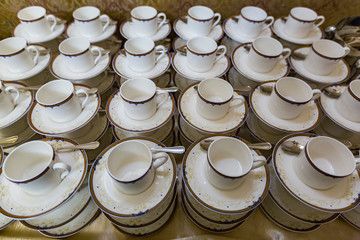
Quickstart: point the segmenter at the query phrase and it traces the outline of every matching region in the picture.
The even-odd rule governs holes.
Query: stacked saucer
[[[360,211],[359,206],[352,210],[341,214],[342,219],[343,219],[352,226],[357,229],[360,230]]]
[[[13,219],[6,216],[7,215],[0,214],[0,228],[1,230],[5,228],[10,225],[10,224],[14,222],[14,220]],[[4,154],[1,144],[0,146],[0,163],[2,164],[4,158]]]

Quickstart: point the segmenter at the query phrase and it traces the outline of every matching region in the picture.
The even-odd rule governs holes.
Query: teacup
[[[199,72],[205,72],[210,70],[216,62],[225,56],[226,52],[226,47],[223,45],[217,46],[217,43],[213,39],[206,37],[196,37],[188,41],[187,46],[187,65],[192,71]]]
[[[150,187],[155,177],[156,170],[168,160],[168,156],[165,152],[153,154],[148,146],[144,143],[134,140],[128,140],[117,145],[111,152],[106,160],[106,168],[108,173],[112,179],[112,183],[117,189],[126,194],[138,194],[144,191]]]
[[[248,6],[243,8],[242,7],[240,14],[237,25],[238,25],[239,33],[240,33],[245,36],[250,37],[254,37],[258,36],[261,32],[262,31],[272,25],[275,19],[271,16],[267,16],[267,13],[262,9],[258,7],[252,6]]]
[[[46,36],[50,34],[54,31],[57,24],[57,20],[55,16],[51,14],[47,15],[46,13],[46,9],[42,7],[38,6],[30,6],[21,10],[17,13],[17,17],[21,23],[25,26],[24,28],[27,33],[31,36]]]
[[[36,94],[36,100],[38,104],[46,108],[46,113],[50,119],[56,122],[65,123],[63,122],[68,122],[78,117],[84,108],[88,100],[88,94],[86,90],[82,89],[75,90],[74,85],[70,81],[64,80],[54,80],[47,83],[40,87]],[[86,97],[84,99],[80,99],[78,95],[83,95]]]
[[[156,9],[152,7],[148,6],[141,6],[134,8],[131,12],[131,16],[133,27],[136,32],[138,36],[151,36],[155,35],[160,28],[165,24],[167,19],[165,13],[158,13]]]
[[[309,52],[304,61],[304,67],[310,72],[317,75],[327,75],[331,73],[334,69],[336,64],[344,57],[350,52],[349,47],[343,47],[339,44],[333,41],[325,39],[319,39],[321,40],[314,41],[309,51]]]
[[[221,18],[221,17],[220,13],[216,13],[211,9],[207,7],[203,6],[193,6],[188,10],[187,23],[187,30],[196,36],[207,36],[216,25],[220,22]]]
[[[338,99],[335,104],[336,109],[342,116],[351,121],[359,123],[360,121],[360,79],[357,79],[350,82],[345,90]]]
[[[92,37],[97,36],[103,33],[108,27],[110,23],[110,19],[108,15],[104,14],[100,15],[100,11],[98,8],[91,6],[85,6],[77,9],[73,12],[73,16],[76,28],[80,33],[82,36],[87,37]]]
[[[253,155],[246,143],[239,139],[231,137],[224,137],[214,140],[209,146],[207,154],[207,160],[208,164],[206,174],[208,180],[211,184],[220,189],[229,190],[233,189],[240,185],[246,176],[250,171],[266,164],[266,158],[262,156]]]
[[[138,38],[133,38],[126,41],[124,47],[129,66],[133,71],[140,72],[146,72],[154,68],[156,64],[160,59],[164,57],[166,52],[166,48],[162,45],[155,46],[155,44],[150,38],[136,37]],[[156,53],[160,53],[160,55],[156,57]]]
[[[38,63],[39,51],[35,46],[27,46],[27,42],[24,38],[18,37],[10,37],[0,41],[0,57],[1,63],[3,63],[10,72],[17,73],[22,73],[30,70]]]
[[[318,16],[316,12],[311,9],[303,7],[294,7],[296,8],[292,8],[287,19],[285,24],[284,29],[285,34],[295,38],[303,38],[307,37],[312,30],[316,27],[320,26],[324,21],[325,20],[324,16]]]
[[[0,119],[4,117],[13,111],[14,107],[18,104],[19,97],[19,93],[18,89],[13,86],[6,86],[6,88],[0,80]],[[11,90],[12,91],[16,93],[14,97],[10,94]]]
[[[351,175],[359,165],[360,161],[360,157],[355,159],[351,151],[342,143],[335,139],[324,136],[319,136],[310,139],[307,143],[304,150],[300,154],[294,166],[294,169],[299,178],[307,185],[316,189],[328,189],[334,186],[338,183]]]
[[[131,79],[122,84],[120,88],[120,94],[123,101],[124,110],[126,115],[130,118],[136,120],[145,120],[153,116],[156,112],[158,108],[162,105],[168,100],[169,94],[165,92],[161,93],[161,89],[158,90],[155,84],[152,80],[143,78],[137,79]],[[158,96],[158,93],[164,94],[165,97]],[[158,99],[164,99],[158,103],[157,101]]]
[[[228,82],[222,79],[218,78],[211,79],[207,79],[200,82],[197,86],[197,94],[196,109],[200,116],[206,119],[211,120],[217,120],[223,118],[229,111],[230,107],[241,105],[244,103],[244,98],[241,96],[235,96],[233,88]],[[235,100],[239,100],[239,104],[234,104],[231,106],[231,103],[235,102]]]
[[[269,110],[276,116],[282,119],[293,119],[299,116],[302,112],[304,108],[309,102],[314,100],[320,96],[321,92],[319,89],[313,89],[304,81],[300,79],[292,77],[285,77],[278,80],[275,84],[271,93],[270,98],[268,104]]]
[[[52,190],[68,175],[71,170],[70,166],[64,163],[55,160],[55,153],[51,145],[44,141],[40,141],[31,141],[23,144],[15,148],[6,158],[3,165],[3,172],[6,179],[15,184],[25,192],[32,195],[42,195]]]
[[[102,55],[102,52],[100,48],[96,46],[91,46],[89,40],[85,39],[87,38],[76,37],[66,39],[59,44],[59,49],[60,53],[64,56],[66,66],[73,72],[77,73],[89,71],[91,69],[97,64]]]

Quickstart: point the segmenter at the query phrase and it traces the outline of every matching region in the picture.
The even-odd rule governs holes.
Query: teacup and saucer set
[[[185,40],[189,40],[195,37],[204,36],[208,37],[216,41],[219,41],[223,37],[224,33],[222,26],[220,23],[221,17],[220,13],[216,13],[211,9],[207,7],[203,6],[194,6],[188,9],[188,15],[184,17],[175,20],[173,25],[175,33],[181,38]]]
[[[321,39],[323,35],[322,31],[319,27],[325,20],[324,16],[318,16],[316,12],[311,9],[303,7],[294,7],[290,12],[288,17],[283,17],[276,20],[272,26],[272,29],[275,34],[282,39],[288,42],[297,44],[302,45],[306,45],[311,44],[315,41]]]
[[[169,35],[171,31],[171,26],[170,22],[167,18],[165,13],[158,13],[156,9],[152,7],[148,6],[140,6],[131,10],[131,21],[125,21],[121,24],[120,28],[120,32],[122,36],[126,39],[130,39],[136,37],[145,37],[149,38],[155,42],[165,39]]]

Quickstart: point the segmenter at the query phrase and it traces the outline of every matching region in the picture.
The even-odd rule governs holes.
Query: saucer
[[[26,26],[26,23],[21,23],[17,25],[14,29],[13,34],[13,36],[17,37],[21,37],[25,38],[28,43],[30,44],[34,43],[38,43],[47,42],[52,40],[60,36],[64,31],[66,26],[66,21],[65,23],[59,24],[56,25],[53,32],[46,36],[37,36],[37,37],[29,35],[25,30]],[[64,21],[58,18],[57,18],[57,21]]]
[[[360,123],[351,121],[343,117],[336,109],[335,104],[337,100],[337,98],[333,98],[328,96],[322,91],[319,102],[321,107],[323,111],[330,119],[343,128],[349,131],[357,133],[360,133]],[[342,92],[347,88],[347,85],[338,85]]]
[[[150,187],[143,192],[135,195],[124,194],[115,187],[112,182],[113,181],[107,172],[106,167],[106,161],[111,151],[119,144],[124,141],[133,140],[141,141],[150,147],[163,146],[157,141],[150,138],[142,137],[131,137],[116,142],[107,147],[98,157],[94,162],[90,171],[89,182],[90,192],[93,199],[102,211],[115,217],[131,219],[135,217],[142,216],[144,217],[151,212],[155,211],[159,207],[169,198],[175,186],[176,174],[176,164],[173,156],[169,153],[169,159],[160,167],[156,171],[154,181]]]
[[[192,33],[187,29],[188,27],[187,23],[183,22],[179,17],[178,19],[176,19],[173,25],[174,30],[175,32],[180,38],[188,40],[199,36]],[[221,24],[217,24],[210,32],[206,37],[208,37],[216,41],[218,41],[223,37],[224,33],[223,29]],[[188,16],[184,17],[187,18],[187,17]]]
[[[166,72],[169,68],[171,64],[171,61],[169,53],[168,53],[163,57],[156,63],[154,68],[146,72],[136,72],[131,69],[128,65],[127,57],[119,52],[115,55],[115,56],[112,63],[113,68],[116,73],[120,76],[127,79],[138,78],[147,78],[152,79],[160,76]]]
[[[230,107],[228,112],[223,118],[216,120],[209,120],[204,118],[199,115],[196,109],[197,93],[194,87],[199,83],[196,83],[191,85],[184,90],[179,97],[178,102],[178,109],[180,114],[185,121],[198,130],[207,132],[208,133],[221,133],[233,131],[240,127],[245,121],[247,114],[247,105],[245,100],[243,97],[244,103],[239,107],[237,104],[236,107]],[[234,96],[241,96],[241,95],[234,91]]]
[[[297,44],[304,45],[312,44],[313,42],[322,38],[322,32],[320,28],[318,27],[314,27],[312,31],[304,38],[295,38],[288,35],[284,32],[284,28],[286,22],[281,19],[283,18],[278,18],[280,19],[275,20],[271,28],[276,35],[282,39],[283,39],[289,42]]]
[[[76,24],[73,22],[69,24],[66,30],[66,35],[69,37],[82,37],[86,38],[91,42],[89,43],[94,43],[102,41],[107,39],[113,35],[116,31],[117,27],[116,28],[117,24],[115,22],[114,24],[110,23],[106,30],[99,35],[91,37],[89,37],[81,35],[80,31],[76,28]]]
[[[268,103],[270,100],[270,94],[262,92],[260,89],[261,85],[265,84],[274,86],[276,81],[272,81],[270,82],[262,83],[252,90],[250,94],[249,101],[251,107],[255,115],[263,122],[271,127],[276,129],[280,131],[293,132],[304,132],[309,131],[316,127],[320,121],[321,117],[321,112],[318,102],[312,101],[306,104],[301,114],[297,118],[288,120],[282,119],[276,116],[272,113],[268,107]]]
[[[28,125],[27,128],[23,131],[21,133],[17,134],[18,138],[16,142],[9,144],[2,144],[2,147],[5,148],[10,148],[15,147],[23,143],[24,143],[33,137],[34,137],[35,133],[36,134]]]
[[[122,36],[126,39],[134,38],[135,37],[139,37],[139,36],[134,30],[133,23],[130,21],[125,21],[121,24],[120,28],[120,32]],[[155,42],[161,40],[165,38],[170,34],[171,30],[171,25],[169,22],[165,24],[159,29],[158,30],[156,34],[146,37],[151,39]]]
[[[65,56],[61,54],[56,55],[52,61],[50,65],[50,70],[52,74],[56,77],[60,79],[71,80],[84,80],[95,77],[96,76],[105,71],[105,69],[109,66],[111,58],[110,53],[105,53],[107,54],[102,54],[102,56],[99,60],[97,64],[89,70],[85,72],[77,73],[70,70],[67,65],[65,61]],[[105,50],[102,47],[101,50]]]
[[[173,82],[175,86],[179,88],[179,92],[180,92],[184,91],[187,87],[195,83],[197,83],[200,81],[198,80],[194,80],[187,78],[184,77],[177,73],[174,73]]]
[[[347,211],[349,212],[342,213],[341,216],[343,219],[353,227],[359,230],[360,230],[360,213],[358,213],[354,211]]]
[[[123,100],[120,95],[120,89],[111,96],[107,103],[106,108],[106,113],[111,123],[115,126],[121,129],[128,131],[140,132],[143,131],[151,131],[160,128],[170,120],[174,113],[175,107],[175,102],[173,98],[169,93],[168,100],[158,108],[156,112],[153,116],[148,119],[142,120],[134,120],[128,117],[125,112],[123,104]],[[161,103],[163,95],[158,95],[156,100]]]
[[[43,135],[56,135],[63,134],[75,131],[82,127],[90,121],[96,114],[100,106],[100,97],[98,93],[94,94],[90,94],[88,101],[79,116],[73,120],[69,122],[62,123],[56,122],[49,118],[45,112],[46,108],[40,105],[35,101],[28,113],[28,122],[31,128],[36,132]],[[75,89],[86,89],[91,87],[83,85],[78,84],[74,84]]]
[[[235,49],[232,55],[232,62],[236,70],[243,75],[248,78],[254,81],[258,82],[262,82],[272,80],[277,80],[289,74],[290,68],[288,64],[287,63],[286,59],[281,56],[278,62],[273,69],[269,72],[265,73],[261,73],[253,71],[248,65],[248,60],[249,52],[245,49],[245,45],[249,45],[251,43],[247,43],[239,46]]]
[[[237,21],[232,18],[236,17],[237,16],[233,16],[229,18],[228,18],[223,22],[223,26],[225,34],[233,40],[236,41],[240,43],[244,43],[253,42],[256,38],[263,37],[271,37],[272,33],[270,27],[267,28],[261,31],[258,35],[254,37],[250,37],[243,35],[237,25]]]
[[[213,67],[209,70],[205,72],[196,72],[188,68],[187,63],[187,57],[183,55],[178,52],[175,52],[172,58],[172,65],[175,71],[179,74],[186,78],[188,78],[194,80],[201,80],[223,76],[229,70],[230,66],[230,61],[228,57],[226,56],[222,57],[221,59],[214,63]]]
[[[181,38],[176,36],[173,40],[171,46],[172,46],[172,50],[175,51],[181,47],[186,46],[187,44],[187,40]]]
[[[214,139],[218,139],[229,135],[212,135],[200,139],[193,143],[187,151],[183,159],[182,166],[183,181],[193,197],[203,205],[211,209],[222,213],[229,214],[244,213],[256,208],[262,202],[266,195],[269,187],[270,182],[268,169],[266,165],[253,170],[245,176],[241,185],[231,191],[218,189],[208,182],[205,172],[208,163],[207,160],[207,152],[200,147],[200,141],[209,138]],[[259,154],[252,149],[252,155]]]
[[[14,222],[15,220],[6,216],[2,214],[0,214],[0,230],[4,229],[5,228]]]
[[[303,134],[296,134],[288,136],[279,141],[274,149],[273,156],[273,163],[276,174],[281,183],[286,189],[290,193],[296,198],[305,204],[316,209],[333,213],[338,213],[343,211],[347,211],[355,207],[360,201],[360,183],[359,174],[356,170],[348,177],[344,179],[333,187],[325,190],[319,190],[311,188],[300,180],[295,172],[294,167],[295,162],[300,160],[299,159],[298,155],[285,152],[280,147],[283,142],[287,140],[295,140],[304,146],[310,138],[315,135],[301,133]]]
[[[24,192],[15,184],[7,180],[2,172],[2,168],[0,171],[0,186],[2,193],[0,196],[0,212],[9,217],[20,220],[28,219],[43,215],[54,210],[67,201],[70,197],[74,195],[82,183],[84,181],[87,169],[87,158],[85,152],[82,150],[73,150],[75,151],[57,153],[55,156],[56,159],[71,166],[71,170],[64,180],[56,187],[47,193],[39,196],[30,195]],[[48,138],[41,141],[48,141],[51,145],[59,146],[66,145],[77,145],[77,143],[69,139],[53,138]]]
[[[341,83],[347,80],[350,76],[350,68],[347,62],[343,59],[338,62],[333,69],[333,70],[330,74],[326,75],[317,75],[310,72],[303,66],[304,60],[297,60],[291,56],[289,58],[289,62],[292,68],[301,76],[313,82],[323,84],[328,84],[326,85],[332,84]],[[298,52],[302,54],[308,54],[310,47],[301,47],[296,49],[292,52]]]
[[[4,81],[18,81],[30,78],[36,75],[42,71],[49,65],[51,58],[51,53],[50,51],[45,54],[40,54],[38,58],[38,63],[31,69],[25,72],[21,73],[14,73],[9,71],[7,67],[3,64],[0,64],[0,79]],[[34,46],[39,50],[49,50],[45,47],[37,44],[32,44],[29,46]]]

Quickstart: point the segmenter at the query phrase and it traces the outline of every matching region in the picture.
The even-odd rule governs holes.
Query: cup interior
[[[197,37],[190,40],[189,40],[187,44],[187,48],[192,52],[196,54],[209,54],[217,50],[217,44],[213,39],[206,37]]]
[[[248,173],[252,166],[252,156],[250,150],[245,143],[238,139],[233,138],[229,137],[222,137],[224,138],[217,139],[210,144],[208,151],[208,159],[212,167],[219,173],[227,177],[240,177]]]
[[[7,38],[0,41],[0,55],[10,55],[18,52],[26,47],[27,43],[25,39],[20,37],[9,37],[11,38]]]
[[[148,79],[130,79],[121,85],[120,91],[121,97],[128,101],[133,102],[142,102],[151,99],[156,93],[156,86],[154,82],[152,80]]]
[[[255,40],[252,45],[255,50],[262,55],[266,56],[267,57],[274,57],[279,56],[282,52],[283,48],[280,42],[273,38],[269,37],[260,37]]]
[[[315,21],[317,17],[317,13],[311,9],[303,7],[296,7],[292,9],[291,8],[290,14],[297,19],[304,21]]]
[[[263,21],[266,19],[267,15],[267,14],[263,9],[256,7],[252,6],[248,6],[241,9],[241,15],[245,18],[249,20],[256,21]]]
[[[90,42],[86,38],[76,37],[72,37],[74,38],[70,38],[66,39],[60,43],[59,48],[59,50],[62,54],[67,55],[76,55],[84,53],[84,52],[90,48]]]
[[[323,56],[330,58],[342,58],[345,54],[345,49],[339,44],[333,41],[325,39],[321,39],[314,42],[312,46],[315,51]]]
[[[131,12],[131,16],[137,19],[148,20],[153,18],[157,15],[157,11],[155,8],[148,6],[141,6],[134,8]]]
[[[310,159],[309,159],[317,168],[323,172],[337,177],[346,176],[352,173],[355,169],[355,162],[354,157],[350,150],[346,146],[340,142],[332,138],[323,136],[318,136],[320,137],[315,137],[309,140],[306,146],[306,152]]]
[[[55,80],[47,83],[40,87],[36,94],[36,101],[43,105],[55,105],[69,98],[74,91],[74,87],[72,83],[70,81],[64,80]]]
[[[17,16],[20,20],[27,21],[31,21],[38,20],[46,15],[46,11],[43,7],[37,6],[31,6],[20,10],[17,15]]]
[[[207,7],[203,6],[192,6],[188,11],[189,16],[190,16],[195,19],[202,20],[207,20],[211,19],[214,15],[214,14],[213,10]]]
[[[155,44],[151,39],[147,38],[142,38],[138,37],[140,38],[133,38],[125,42],[125,43],[124,47],[127,52],[133,55],[144,55],[148,54],[155,48]]]
[[[85,21],[93,20],[99,16],[100,15],[100,11],[98,8],[91,6],[85,6],[77,9],[73,12],[73,16],[76,20]]]
[[[354,80],[350,82],[349,87],[351,91],[355,96],[358,99],[360,99],[360,80]]]
[[[135,140],[131,140],[120,143],[116,146],[109,155],[106,164],[107,170],[111,177],[117,181],[122,182],[130,182],[135,181],[139,179],[147,173],[151,166],[152,162],[152,154],[150,150],[147,145],[141,142]]]
[[[233,94],[233,89],[231,85],[227,82],[224,80],[216,78],[212,79],[209,79],[201,81],[198,86],[198,93],[199,93],[201,97],[210,102],[220,103],[229,101],[232,98]]]
[[[280,79],[277,81],[275,86],[278,93],[283,97],[292,102],[299,103],[301,103],[308,102],[312,97],[313,96],[311,87],[304,81],[296,78],[290,77],[287,77]]]
[[[53,149],[49,143],[42,141],[32,141],[23,144],[18,147],[11,152],[7,157],[4,163],[3,170],[5,175],[8,179],[12,181],[21,182],[29,180],[36,177],[44,171],[51,163],[53,159],[54,154]]]

